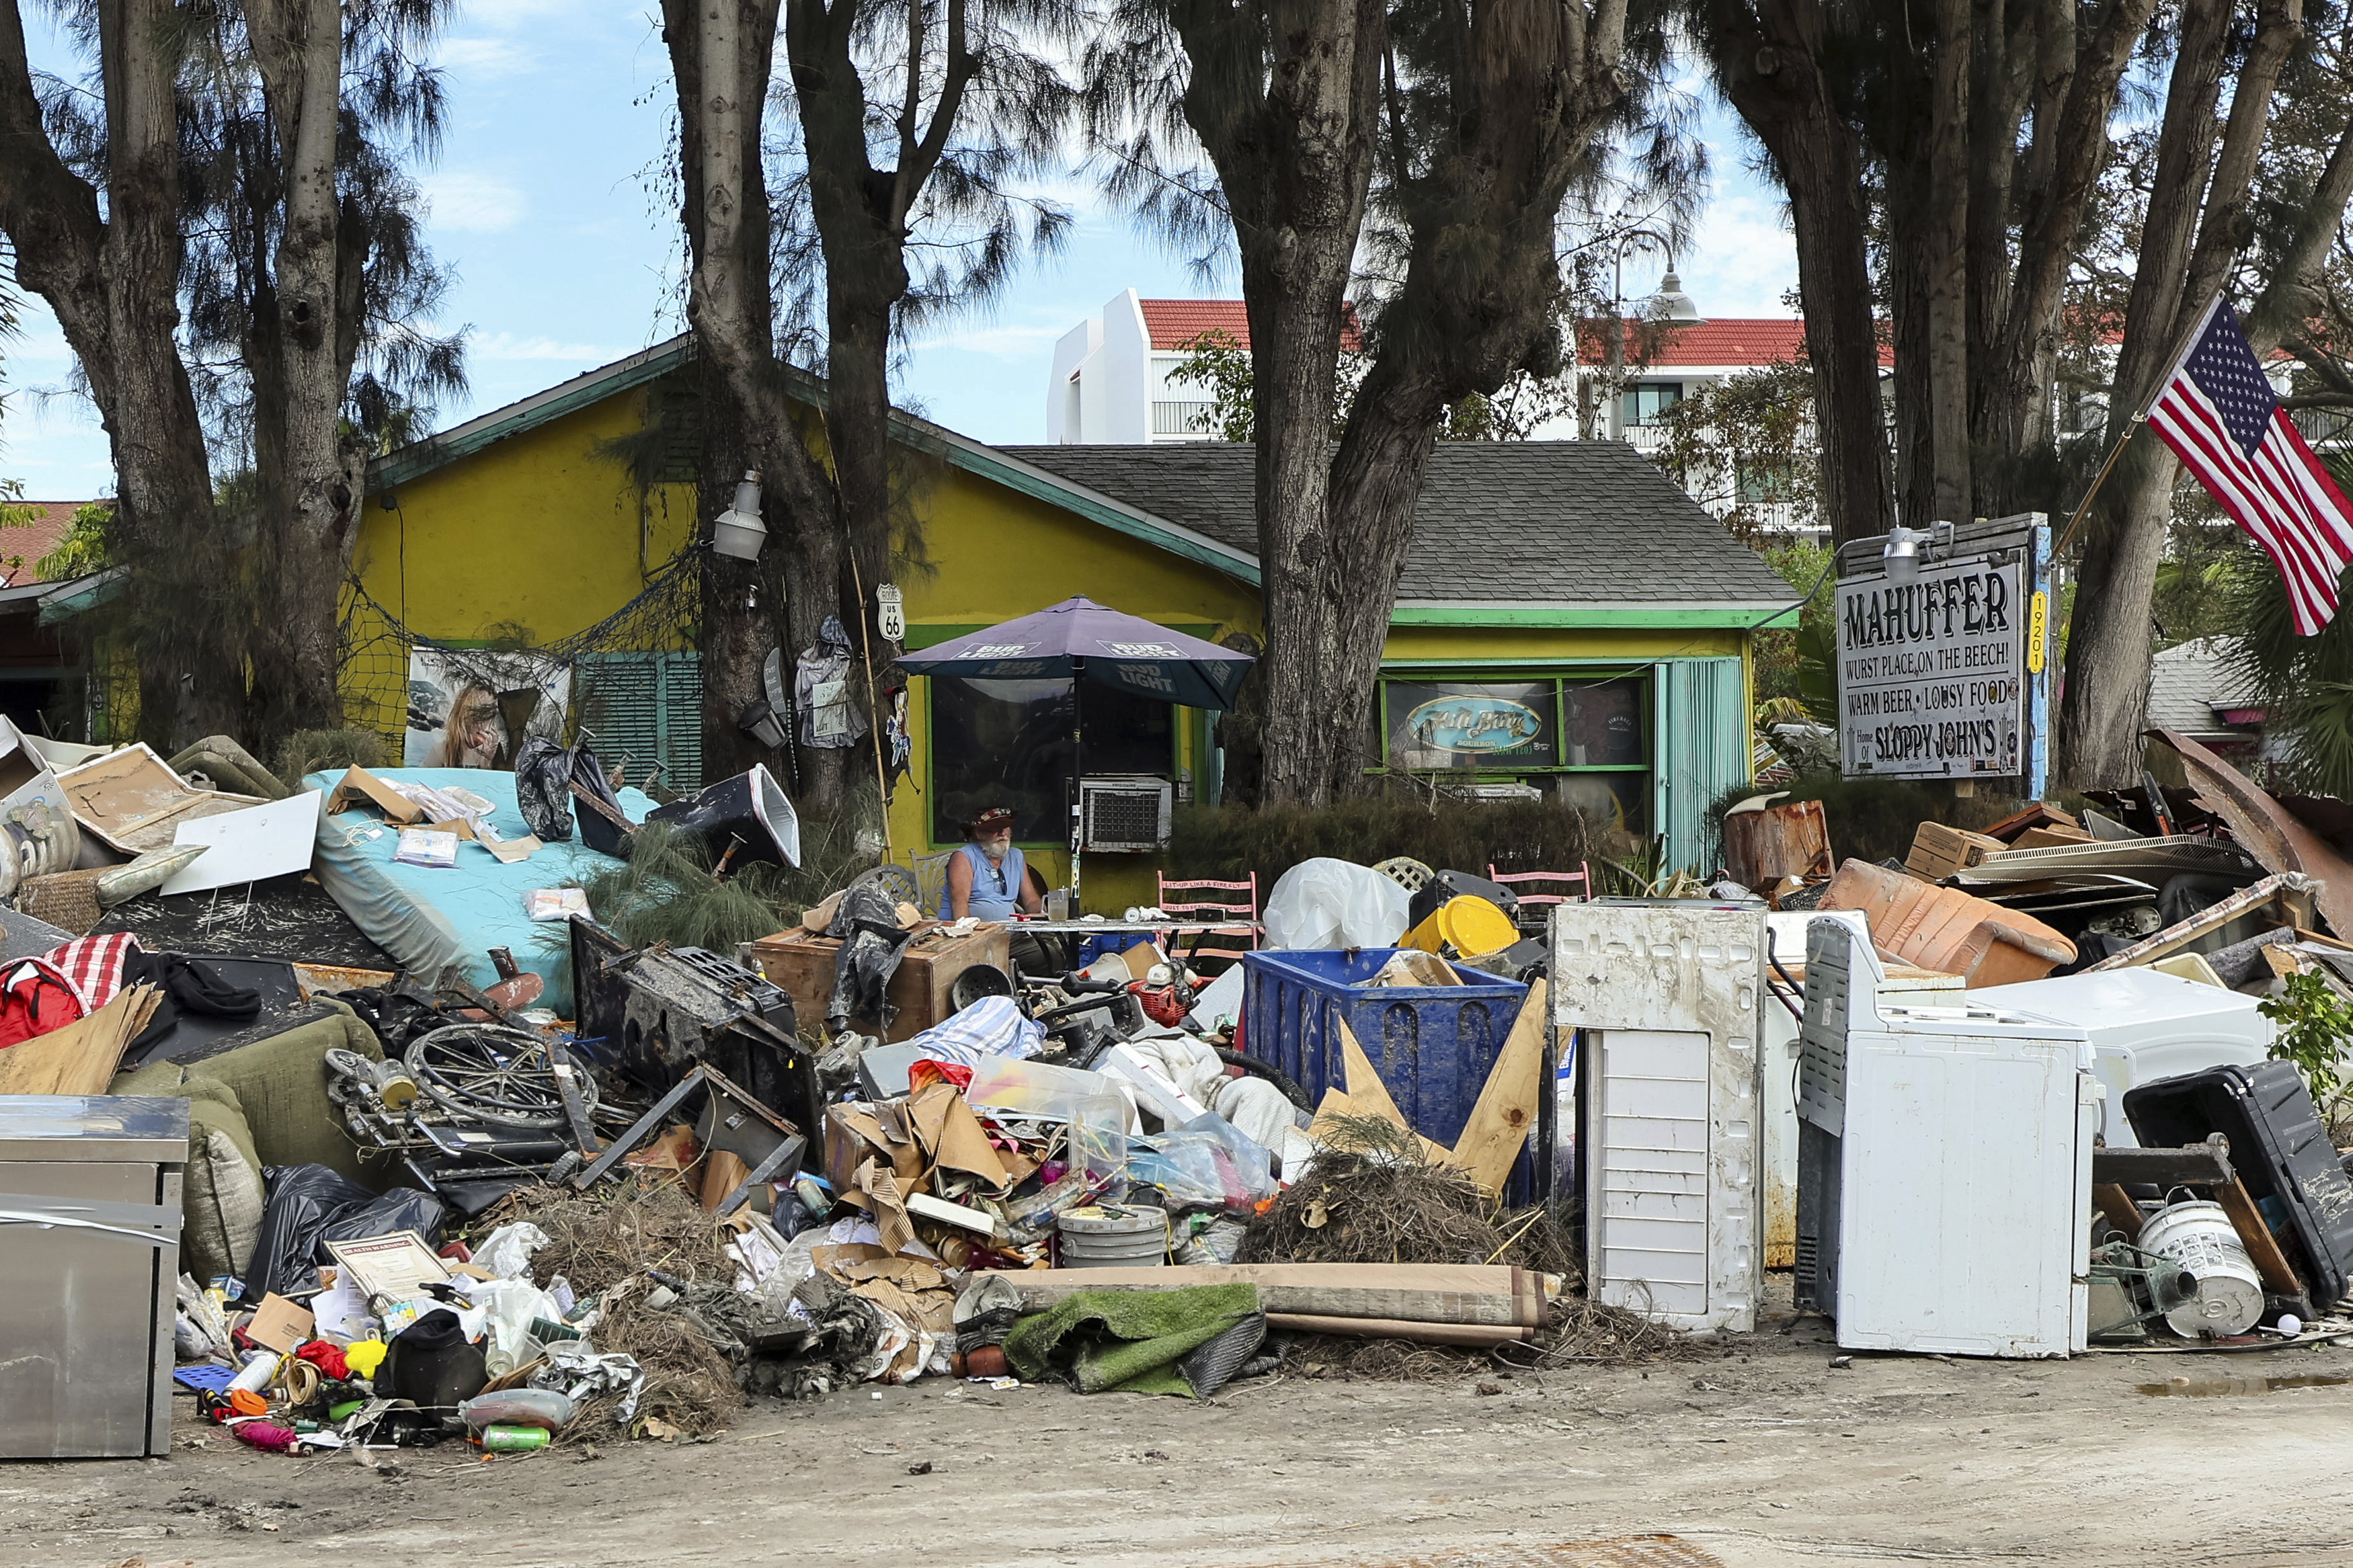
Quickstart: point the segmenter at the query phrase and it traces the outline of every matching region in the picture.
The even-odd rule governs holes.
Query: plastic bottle
[[[480,1444],[487,1452],[524,1452],[546,1447],[551,1440],[551,1435],[546,1429],[537,1426],[501,1424],[489,1426],[480,1434]]]
[[[275,1375],[283,1358],[276,1352],[258,1350],[249,1353],[244,1367],[227,1386],[229,1390],[243,1390],[258,1394],[268,1385]]]
[[[558,1391],[522,1388],[481,1394],[459,1404],[458,1413],[468,1426],[480,1431],[502,1426],[525,1426],[553,1431],[560,1430],[573,1420],[576,1408],[573,1400]]]

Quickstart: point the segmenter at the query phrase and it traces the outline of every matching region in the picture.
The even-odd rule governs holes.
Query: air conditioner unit
[[[1103,775],[1081,780],[1082,849],[1092,852],[1150,852],[1166,846],[1170,831],[1172,787],[1167,780],[1148,775]]]

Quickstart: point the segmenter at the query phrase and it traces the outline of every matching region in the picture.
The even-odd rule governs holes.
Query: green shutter
[[[626,761],[627,780],[633,785],[642,782],[657,760],[666,763],[661,782],[671,789],[690,793],[702,787],[702,688],[698,654],[691,652],[622,652],[582,655],[575,668],[575,711],[599,759],[610,766]]]
[[[1664,660],[1658,667],[1658,743],[1654,757],[1654,781],[1659,798],[1655,824],[1667,836],[1667,867],[1706,876],[1717,868],[1722,854],[1712,808],[1725,794],[1751,781],[1751,752],[1742,660],[1735,657]]]

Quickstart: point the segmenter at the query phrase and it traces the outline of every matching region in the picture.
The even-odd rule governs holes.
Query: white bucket
[[[2167,1314],[2167,1321],[2179,1333],[2193,1339],[2208,1333],[2222,1338],[2243,1333],[2257,1322],[2264,1304],[2260,1279],[2227,1214],[2218,1203],[2192,1201],[2175,1204],[2145,1221],[2136,1245],[2172,1259],[2199,1282],[2196,1296]]]

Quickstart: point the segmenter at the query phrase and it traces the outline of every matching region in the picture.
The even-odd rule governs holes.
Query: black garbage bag
[[[407,1188],[379,1195],[322,1164],[267,1168],[264,1173],[267,1195],[262,1219],[245,1282],[244,1300],[257,1303],[267,1294],[290,1295],[318,1288],[317,1266],[332,1259],[323,1244],[413,1229],[429,1244],[438,1243],[447,1209],[435,1194]]]
[[[575,812],[583,844],[599,852],[626,859],[630,831],[620,809],[620,803],[602,764],[586,742],[575,746],[571,752],[570,781],[609,809],[610,816],[585,802],[577,802]]]
[[[445,1308],[426,1312],[388,1342],[386,1353],[374,1382],[379,1396],[409,1401],[424,1415],[439,1419],[445,1426],[458,1423],[458,1405],[479,1394],[489,1379],[484,1351],[468,1341],[457,1314]]]
[[[844,939],[837,955],[835,983],[827,1008],[826,1021],[828,1033],[840,1033],[853,1014],[870,1016],[887,1033],[892,1011],[884,1001],[885,991],[900,963],[911,932],[899,925],[896,906],[889,892],[878,883],[856,883],[845,890],[828,932]]]
[[[544,737],[526,738],[515,760],[517,807],[534,836],[547,843],[566,842],[572,837],[573,817],[569,786],[574,766],[574,754]]]

